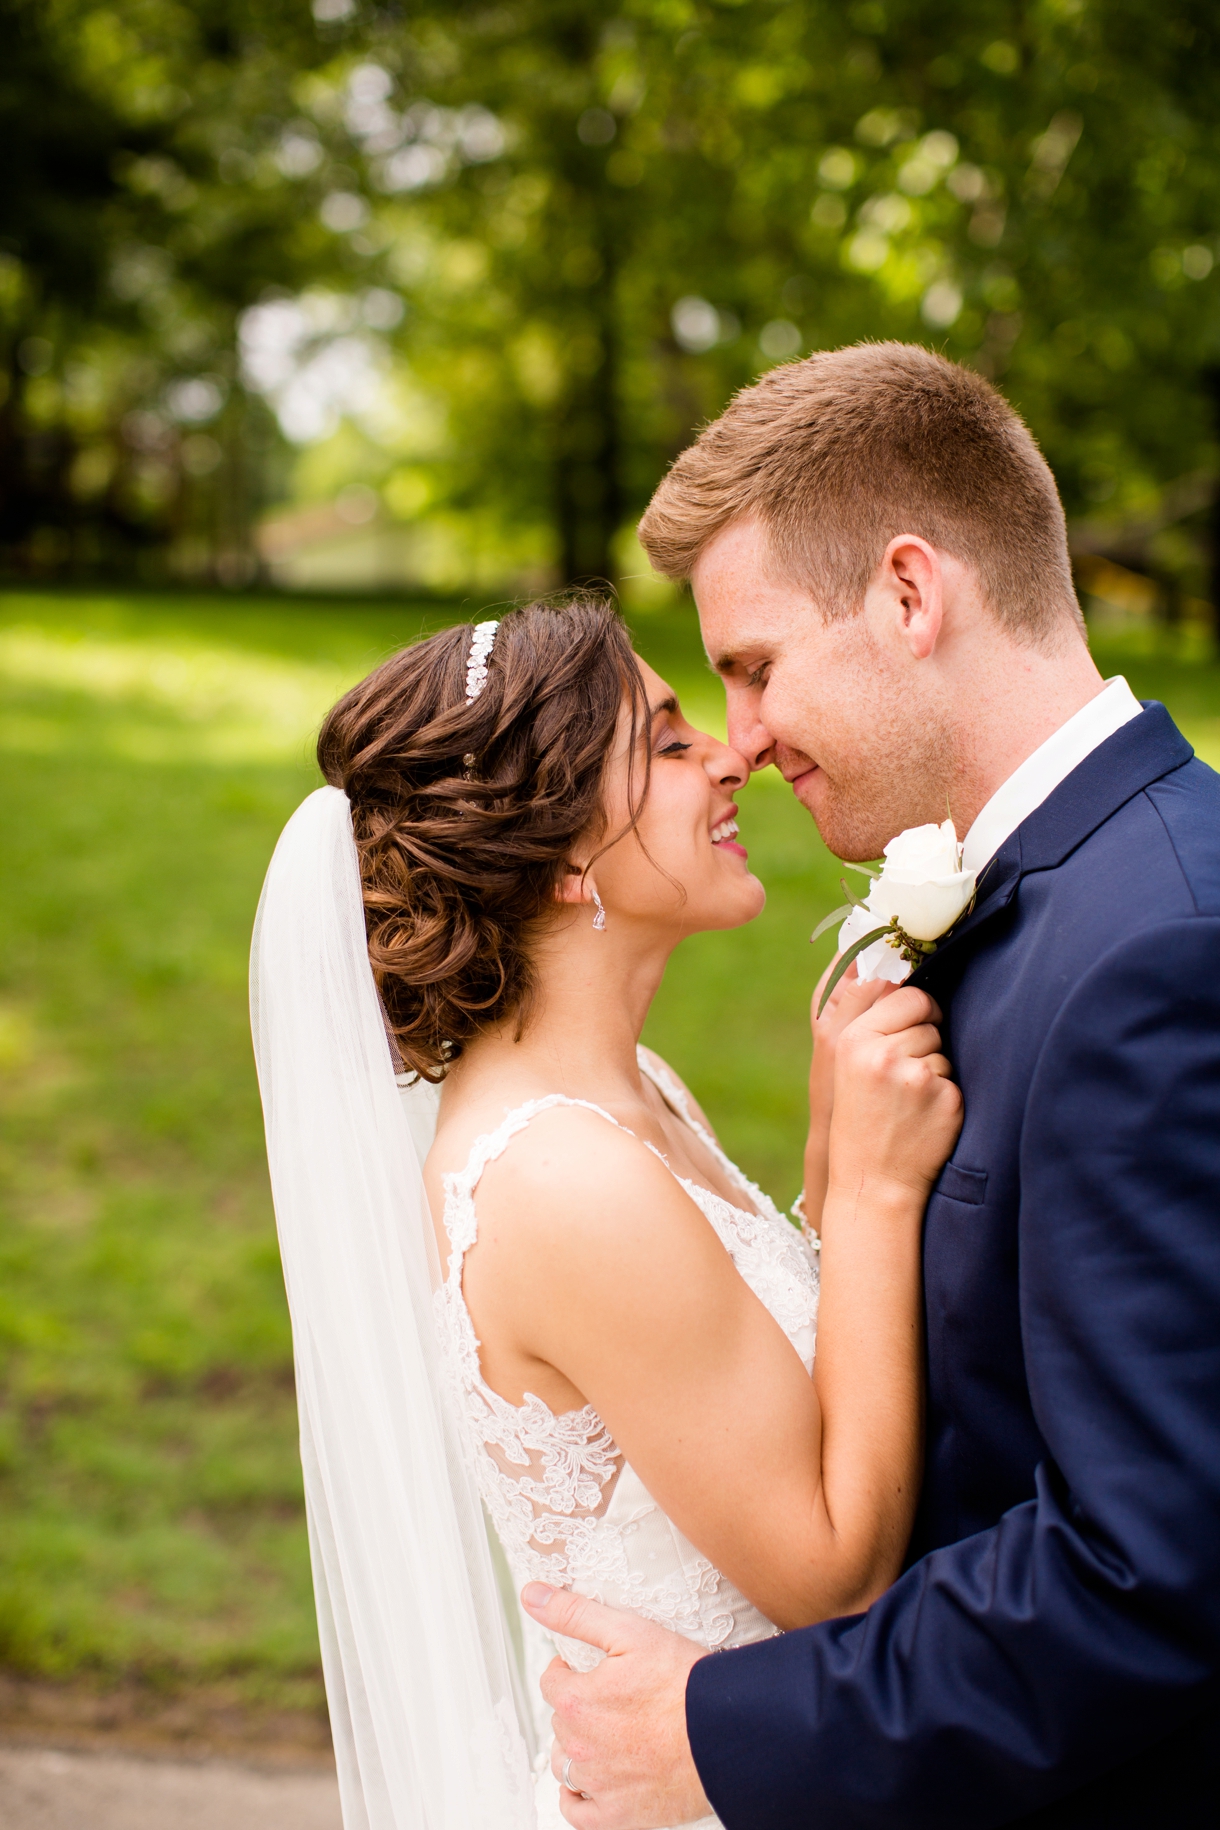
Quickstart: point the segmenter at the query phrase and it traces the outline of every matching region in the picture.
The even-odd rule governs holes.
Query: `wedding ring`
[[[572,1783],[570,1776],[570,1770],[573,1758],[569,1757],[564,1760],[561,1779],[563,1786],[573,1794],[583,1799],[587,1799],[591,1796],[576,1785]]]

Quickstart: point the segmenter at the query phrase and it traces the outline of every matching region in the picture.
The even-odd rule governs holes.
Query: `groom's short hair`
[[[1063,510],[1051,471],[1021,417],[981,375],[918,346],[885,342],[858,344],[776,367],[740,393],[678,458],[658,487],[639,527],[640,538],[656,570],[674,579],[687,579],[705,546],[729,523],[752,514],[762,519],[779,568],[807,588],[828,619],[857,611],[891,538],[913,532],[972,566],[995,617],[1021,639],[1036,642],[1061,631],[1065,617],[1081,620],[1072,580]]]

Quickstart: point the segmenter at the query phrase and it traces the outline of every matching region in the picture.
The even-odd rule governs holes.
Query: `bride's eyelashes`
[[[690,749],[692,745],[677,738],[669,727],[663,727],[654,737],[654,748],[656,756],[666,756],[680,754]]]

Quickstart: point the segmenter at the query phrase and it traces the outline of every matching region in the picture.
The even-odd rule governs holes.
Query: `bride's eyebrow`
[[[678,702],[676,696],[671,694],[665,699],[650,707],[649,712],[650,723],[655,721],[663,713],[678,714]]]

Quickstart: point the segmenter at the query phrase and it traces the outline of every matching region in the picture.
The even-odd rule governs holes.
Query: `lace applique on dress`
[[[685,1537],[651,1497],[591,1405],[558,1416],[533,1393],[518,1407],[496,1393],[483,1381],[477,1337],[462,1290],[463,1260],[478,1236],[475,1192],[484,1170],[539,1113],[560,1106],[582,1107],[624,1130],[610,1114],[589,1102],[552,1094],[512,1110],[495,1132],[476,1139],[464,1169],[444,1176],[444,1225],[451,1249],[445,1281],[437,1293],[438,1321],[454,1397],[463,1418],[478,1488],[518,1589],[529,1580],[542,1580],[640,1614],[713,1650],[770,1636],[776,1629]],[[818,1291],[817,1263],[801,1235],[739,1170],[690,1111],[682,1089],[641,1051],[639,1065],[675,1112],[698,1134],[750,1205],[741,1207],[686,1177],[675,1177],[707,1218],[747,1284],[783,1329],[808,1370],[812,1370]],[[576,1668],[589,1669],[602,1655],[580,1642],[564,1640],[560,1651]],[[525,1619],[527,1646],[539,1630]]]

